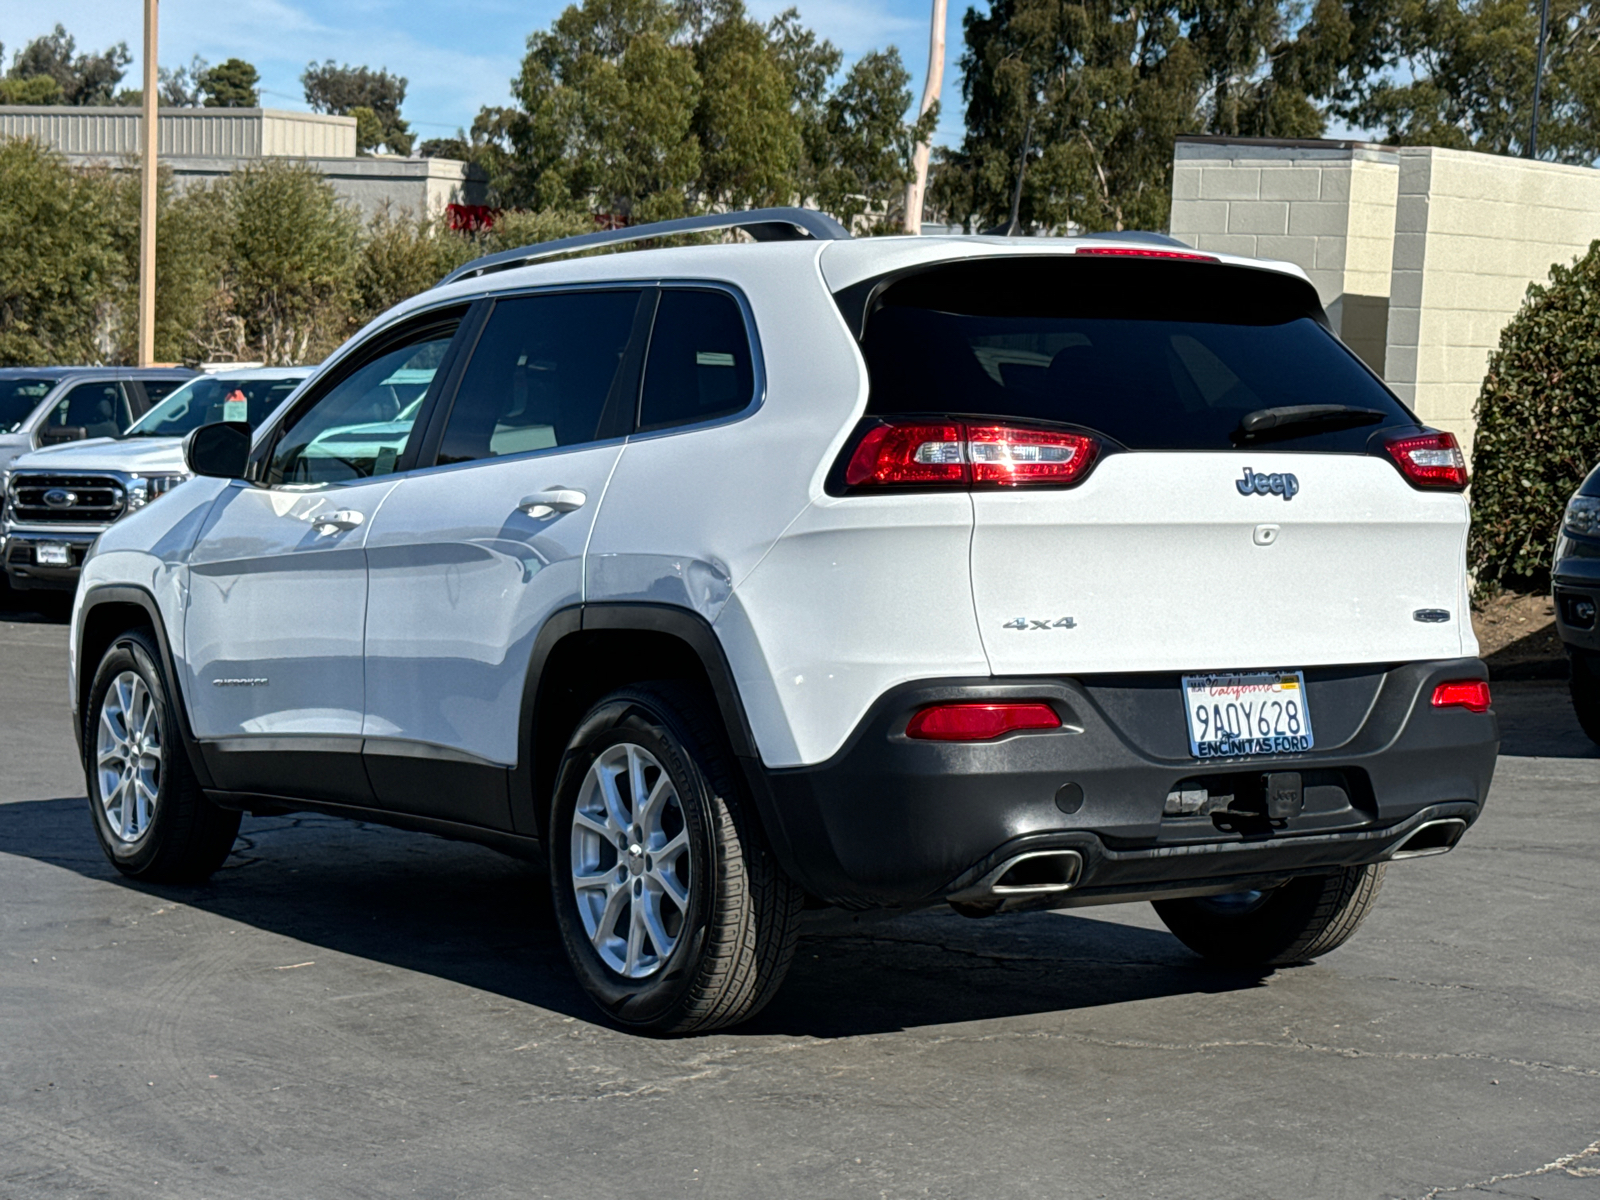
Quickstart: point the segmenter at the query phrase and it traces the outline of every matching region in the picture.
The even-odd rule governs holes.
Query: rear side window
[[[1273,449],[1362,452],[1376,429],[1415,421],[1398,402],[1313,316],[1315,295],[1303,281],[1263,271],[1192,262],[1076,260],[1066,257],[958,264],[913,276],[887,288],[867,318],[862,345],[872,381],[868,413],[880,415],[936,413],[1058,423],[1092,430],[1132,450],[1216,450],[1251,444],[1240,432],[1241,419],[1262,409],[1304,405],[1343,405],[1373,410],[1377,415],[1343,427],[1301,427],[1271,441]]]
[[[51,379],[0,379],[0,433],[15,432],[39,404],[55,384]]]
[[[663,291],[653,327],[640,405],[639,430],[646,431],[730,416],[745,409],[754,400],[754,376],[750,340],[739,305],[731,295],[720,290],[670,289]]]
[[[437,458],[438,463],[461,462],[591,442],[597,439],[632,333],[640,293],[637,289],[529,295],[497,301],[459,386]]]
[[[182,386],[185,380],[181,379],[143,379],[138,382],[142,388],[149,403],[153,406]]]

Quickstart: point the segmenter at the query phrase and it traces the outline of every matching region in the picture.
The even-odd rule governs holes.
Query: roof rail
[[[850,232],[834,218],[819,211],[796,207],[783,207],[696,216],[586,234],[526,246],[478,258],[447,274],[436,286],[528,264],[549,257],[602,247],[686,233],[732,229],[742,229],[758,241],[798,240],[803,239],[828,240],[850,239]]]

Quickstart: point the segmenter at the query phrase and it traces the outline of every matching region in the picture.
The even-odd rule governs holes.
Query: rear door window
[[[437,457],[442,465],[594,442],[632,410],[632,390],[621,376],[642,293],[638,288],[529,295],[498,300],[477,342],[456,394]]]
[[[40,404],[46,395],[55,385],[55,381],[47,379],[22,379],[0,379],[0,433],[15,433]]]
[[[1275,449],[1361,452],[1376,428],[1414,423],[1414,418],[1314,316],[1315,293],[1301,280],[1265,271],[1200,263],[1082,260],[1063,257],[952,265],[889,285],[868,316],[862,345],[871,377],[870,414],[938,413],[1067,424],[1099,433],[1132,450],[1217,450],[1251,443],[1240,431],[1242,418],[1261,409],[1305,405],[1341,405],[1370,410],[1374,415],[1333,427],[1297,427],[1270,441]]]
[[[754,398],[754,372],[750,339],[739,304],[729,293],[717,289],[665,289],[661,296],[651,336],[640,405],[639,430],[648,431],[734,415],[749,406]]]

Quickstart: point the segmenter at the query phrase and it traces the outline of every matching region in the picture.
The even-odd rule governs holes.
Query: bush
[[[1542,591],[1549,588],[1553,547],[1567,499],[1600,458],[1600,242],[1569,266],[1553,265],[1548,285],[1531,285],[1520,312],[1503,330],[1477,402],[1471,500],[1474,514],[1468,552],[1481,594],[1499,590]]]

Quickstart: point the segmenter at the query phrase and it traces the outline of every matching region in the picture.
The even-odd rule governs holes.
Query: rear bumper
[[[1077,849],[1084,862],[1073,887],[1051,899],[1058,905],[1233,890],[1336,867],[1383,861],[1429,820],[1476,820],[1490,785],[1500,739],[1495,715],[1431,707],[1433,686],[1447,680],[1488,678],[1480,659],[1458,659],[1391,666],[1307,669],[1307,689],[1318,746],[1301,756],[1201,762],[1189,756],[1178,676],[952,680],[905,685],[882,697],[834,759],[814,767],[780,770],[751,769],[752,783],[784,866],[815,896],[849,907],[907,906],[963,895],[1005,860],[1027,849]],[[911,714],[930,703],[983,699],[1044,700],[1062,717],[1062,729],[1014,734],[991,743],[962,744],[913,741],[903,735]],[[1304,809],[1278,825],[1212,816],[1163,817],[1166,796],[1181,782],[1239,796],[1243,807],[1265,771],[1299,771],[1304,782]]]
[[[17,589],[52,589],[69,591],[75,589],[84,559],[102,530],[96,528],[90,531],[77,530],[44,532],[31,530],[13,530],[7,534],[4,544],[4,565],[10,585]],[[64,566],[40,565],[37,560],[37,549],[40,544],[67,546],[69,564]]]

